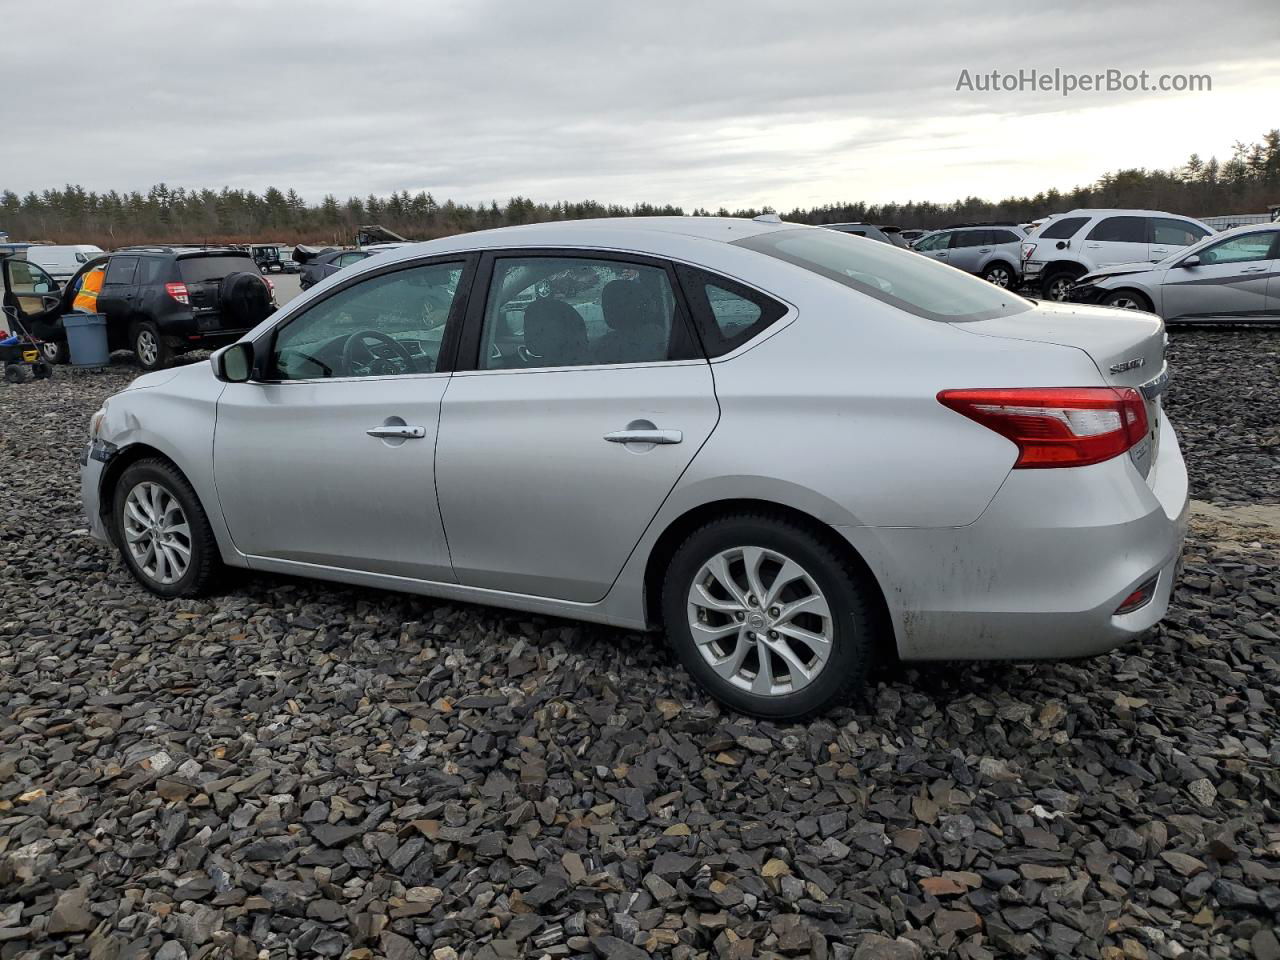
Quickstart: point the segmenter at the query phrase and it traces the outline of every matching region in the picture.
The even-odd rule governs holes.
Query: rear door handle
[[[421,426],[395,425],[381,425],[366,430],[367,435],[378,438],[407,439],[420,439],[426,437],[426,429]]]
[[[1267,267],[1260,266],[1258,267],[1246,268],[1241,270],[1241,273],[1260,273],[1265,271]]]
[[[603,439],[609,442],[622,443],[680,444],[683,439],[682,431],[676,430],[648,429],[641,429],[637,430],[624,430],[612,432],[604,435]]]

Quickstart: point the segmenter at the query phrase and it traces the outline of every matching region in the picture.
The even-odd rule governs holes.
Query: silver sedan
[[[1099,270],[1082,277],[1071,290],[1071,300],[1155,313],[1169,323],[1225,322],[1229,323],[1280,322],[1280,224],[1248,225],[1211,236],[1158,262],[1121,264]]]
[[[542,224],[457,236],[390,251],[327,278],[207,363],[143,375],[93,416],[82,468],[83,503],[94,535],[114,543],[137,581],[160,597],[190,597],[216,588],[225,567],[299,575],[665,632],[689,671],[712,695],[741,712],[787,719],[822,711],[859,687],[875,659],[1072,657],[1106,650],[1148,629],[1165,614],[1183,536],[1188,482],[1174,431],[1160,410],[1165,381],[1162,323],[1150,316],[1031,301],[903,249],[769,218],[661,218]]]

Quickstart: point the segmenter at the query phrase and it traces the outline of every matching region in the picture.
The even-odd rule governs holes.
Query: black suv
[[[109,350],[130,349],[145,370],[162,368],[174,355],[193,349],[212,349],[231,343],[275,311],[274,292],[247,251],[224,249],[190,249],[163,247],[125,249],[88,262],[69,280],[57,307],[36,318],[37,334],[51,341],[45,355],[60,362],[66,359],[66,338],[60,322],[51,323],[72,309],[85,278],[96,269],[106,268],[95,309],[106,317]]]

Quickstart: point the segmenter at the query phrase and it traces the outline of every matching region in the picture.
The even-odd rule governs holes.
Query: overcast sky
[[[1173,167],[1194,151],[1226,158],[1235,139],[1254,140],[1280,123],[1280,9],[1275,0],[1142,3],[1035,0],[1015,3],[835,2],[517,0],[194,1],[184,0],[61,0],[57,3],[4,2],[0,51],[0,188],[22,192],[75,182],[91,189],[144,189],[159,181],[190,187],[295,188],[307,198],[426,189],[438,199],[485,202],[518,194],[536,198],[790,208],[840,200],[949,200],[971,195],[994,198],[1092,182],[1103,171],[1130,166]],[[1211,93],[956,92],[960,75],[1024,69],[1211,74]]]

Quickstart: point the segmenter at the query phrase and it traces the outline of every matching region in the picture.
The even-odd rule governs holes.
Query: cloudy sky
[[[192,187],[295,188],[307,198],[425,189],[442,199],[485,202],[518,194],[541,200],[571,199],[786,208],[838,200],[949,200],[971,195],[993,198],[1091,182],[1106,169],[1177,166],[1193,151],[1227,157],[1234,139],[1254,140],[1280,123],[1280,10],[1274,0],[1141,3],[1036,0],[992,6],[973,3],[715,0],[647,0],[643,3],[491,0],[220,0],[215,4],[185,0],[4,3],[5,44],[0,45],[0,189],[37,190],[70,182],[94,189],[143,189],[159,181]],[[1107,70],[1212,76],[1212,92],[987,92],[956,89],[961,76],[1034,69],[1091,74]]]

